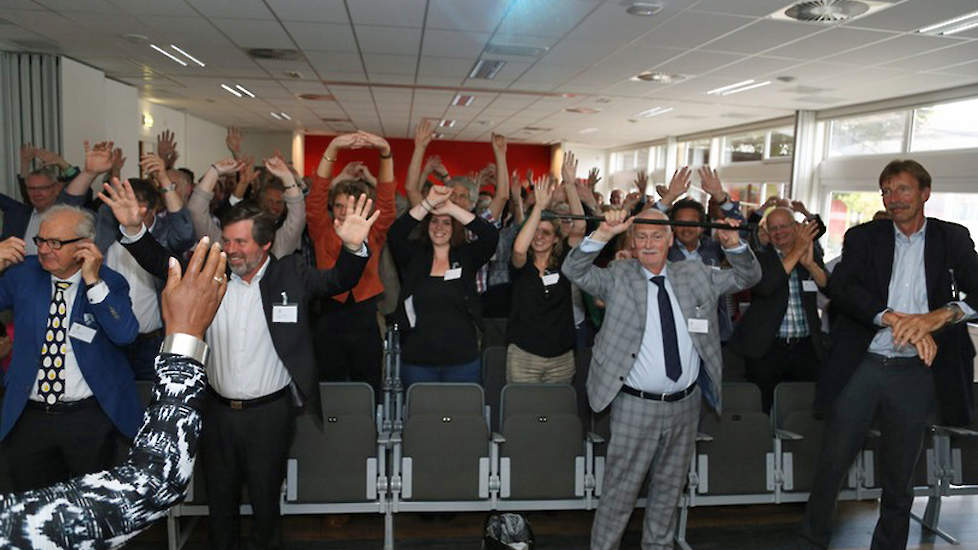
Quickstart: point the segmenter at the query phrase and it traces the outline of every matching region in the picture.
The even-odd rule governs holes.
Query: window
[[[872,220],[874,214],[884,208],[878,191],[833,191],[829,197],[829,217],[826,221],[827,227],[826,237],[822,242],[825,249],[825,259],[830,260],[841,254],[844,234],[851,227]],[[973,236],[978,235],[978,194],[970,193],[941,193],[933,192],[925,206],[926,215],[962,224],[967,227]]]
[[[835,120],[831,121],[831,126],[829,142],[829,156],[858,155],[869,154],[898,153],[904,150],[905,135],[909,111],[896,111]]]
[[[724,138],[723,164],[728,164],[737,162],[754,161],[761,161],[764,157],[765,132],[755,132],[751,133],[731,136]]]
[[[781,158],[793,156],[794,134],[794,127],[787,127],[770,131],[770,146],[767,154],[768,158]]]
[[[708,166],[710,161],[710,138],[689,142],[687,145],[687,152],[685,165],[692,167],[695,166]]]
[[[978,147],[978,98],[915,109],[914,114],[911,151],[926,151],[947,149],[973,148]]]
[[[666,147],[661,145],[650,147],[648,151],[648,167],[649,171],[661,170],[665,168]]]

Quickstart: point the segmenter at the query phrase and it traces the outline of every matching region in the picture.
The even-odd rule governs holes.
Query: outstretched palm
[[[113,177],[109,185],[105,185],[99,195],[103,202],[110,207],[114,215],[121,225],[132,228],[140,226],[142,222],[139,205],[131,186],[128,181]]]
[[[341,224],[338,220],[334,221],[336,233],[348,249],[357,251],[365,241],[373,224],[379,216],[379,209],[368,216],[372,206],[372,200],[367,198],[367,194],[361,194],[356,200],[352,195],[348,197],[346,208],[346,216]]]

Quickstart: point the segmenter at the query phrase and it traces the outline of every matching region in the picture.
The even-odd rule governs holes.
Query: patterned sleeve
[[[120,546],[167,513],[168,509],[182,500],[193,470],[201,426],[201,407],[207,380],[203,366],[182,356],[165,354],[157,358],[156,367],[159,378],[153,389],[153,397],[126,461],[111,469],[82,476],[41,489],[0,496],[0,547],[21,549],[42,548],[112,548]]]

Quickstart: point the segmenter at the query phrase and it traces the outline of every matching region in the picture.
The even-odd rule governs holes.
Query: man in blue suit
[[[94,216],[85,209],[59,204],[44,211],[35,241],[39,255],[25,257],[23,241],[13,236],[0,244],[0,310],[12,308],[17,331],[11,363],[5,379],[6,390],[0,420],[0,438],[15,490],[29,490],[111,466],[118,432],[129,438],[134,437],[143,415],[131,368],[120,348],[134,341],[139,328],[131,307],[127,282],[117,273],[102,266],[102,257],[94,243]]]

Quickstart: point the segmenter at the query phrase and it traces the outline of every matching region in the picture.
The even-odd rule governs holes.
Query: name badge
[[[272,319],[273,323],[297,323],[298,317],[298,308],[297,304],[289,304],[285,305],[274,305]]]
[[[818,287],[814,280],[802,280],[802,290],[805,292],[818,292]]]
[[[96,335],[96,329],[87,326],[81,323],[72,323],[68,332],[68,336],[87,343],[91,343]]]
[[[413,303],[413,294],[405,299],[404,304],[406,314],[410,327],[413,328],[416,326],[416,314]]]
[[[689,333],[707,334],[709,330],[708,320],[701,318],[689,318],[688,321],[687,329]]]
[[[460,279],[462,272],[462,267],[447,269],[444,275],[444,280],[449,281],[447,280],[451,280]]]
[[[545,286],[551,286],[558,283],[560,278],[560,273],[550,273],[552,274],[547,274],[542,277],[542,281]]]

